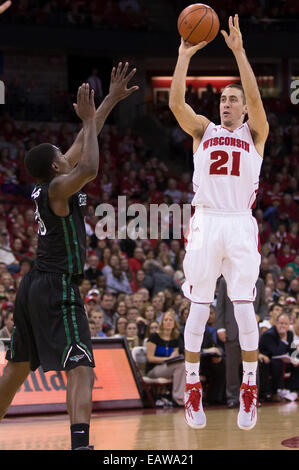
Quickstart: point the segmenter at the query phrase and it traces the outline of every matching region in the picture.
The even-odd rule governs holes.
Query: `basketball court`
[[[225,407],[206,407],[207,425],[204,430],[193,430],[184,423],[183,409],[140,410],[105,412],[98,413],[92,415],[90,442],[94,444],[95,450],[221,450],[289,450],[299,448],[299,433],[298,429],[299,415],[299,407],[298,402],[279,404],[266,404],[258,409],[258,422],[254,430],[248,432],[239,430],[236,424],[238,409],[230,410]],[[69,450],[69,422],[66,414],[29,417],[6,418],[2,422],[0,432],[0,450]]]

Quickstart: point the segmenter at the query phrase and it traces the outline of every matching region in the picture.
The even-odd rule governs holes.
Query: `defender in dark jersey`
[[[137,90],[137,86],[127,88],[128,82],[136,72],[135,68],[127,75],[128,63],[123,68],[121,63],[112,70],[109,93],[96,112],[94,104],[94,92],[89,90],[89,84],[84,84],[78,89],[77,102],[74,106],[76,113],[82,121],[83,127],[69,151],[64,156],[59,149],[51,144],[41,144],[29,151],[25,159],[25,164],[29,172],[37,181],[31,197],[35,204],[35,215],[38,226],[38,248],[34,268],[23,277],[16,298],[14,316],[14,328],[11,338],[11,346],[7,354],[8,363],[0,380],[0,419],[4,416],[15,394],[31,370],[35,370],[41,365],[44,371],[53,370],[65,370],[67,377],[67,409],[70,417],[72,449],[89,449],[89,426],[92,404],[93,370],[94,362],[88,321],[78,287],[78,281],[83,272],[86,253],[86,237],[84,219],[84,210],[86,203],[86,195],[80,190],[98,174],[99,154],[97,137],[109,113],[118,102]]]

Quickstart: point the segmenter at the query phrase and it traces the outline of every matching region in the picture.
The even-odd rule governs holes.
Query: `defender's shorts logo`
[[[80,355],[76,355],[69,358],[70,361],[80,362],[78,361],[84,357],[84,354]]]

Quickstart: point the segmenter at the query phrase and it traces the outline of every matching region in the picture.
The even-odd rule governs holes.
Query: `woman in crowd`
[[[159,323],[155,320],[154,320],[150,322],[147,327],[145,337],[143,342],[143,346],[146,346],[146,344],[150,335],[154,333],[158,332],[159,327]]]
[[[139,346],[138,327],[136,322],[134,321],[128,321],[127,326],[126,324],[125,336],[126,338],[130,349],[132,349],[137,346]]]
[[[124,316],[121,316],[116,320],[115,335],[113,336],[118,337],[124,337],[126,334],[126,329],[128,322],[128,321]]]
[[[172,391],[172,398],[175,403],[180,406],[184,406],[185,372],[185,368],[183,360],[175,361],[175,358],[179,356],[179,338],[180,334],[179,330],[179,326],[175,319],[173,311],[166,311],[163,315],[157,332],[150,335],[146,343],[147,361],[147,365],[146,370],[148,377],[153,378],[161,377],[172,378],[173,382]],[[174,359],[174,362],[170,363],[165,362],[170,359]]]
[[[122,300],[118,300],[116,304],[116,311],[119,316],[124,317],[126,314],[127,310],[125,302]]]

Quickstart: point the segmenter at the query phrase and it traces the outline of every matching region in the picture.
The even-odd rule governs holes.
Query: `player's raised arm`
[[[179,54],[172,81],[170,92],[169,106],[182,129],[189,134],[195,139],[201,139],[204,132],[210,121],[205,117],[201,115],[197,115],[191,107],[185,102],[186,80],[187,73],[191,57],[199,50],[203,48],[208,43],[204,41],[194,46],[186,42],[182,38],[179,50]]]
[[[259,146],[259,150],[263,148],[269,132],[269,127],[266,116],[257,82],[253,71],[246,56],[246,53],[243,47],[242,35],[239,26],[239,21],[237,13],[233,19],[230,15],[229,20],[229,35],[223,30],[221,31],[227,45],[232,51],[236,59],[238,66],[241,80],[245,95],[248,112],[248,125],[254,137],[255,144]]]
[[[89,85],[86,83],[79,87],[77,97],[77,102],[74,106],[77,114],[83,122],[83,142],[80,155],[77,166],[68,173],[59,175],[52,180],[49,187],[49,196],[51,203],[51,208],[57,202],[67,201],[69,197],[78,191],[88,182],[95,178],[98,172],[99,158],[99,150],[96,129],[96,112],[94,102],[94,91],[90,91]]]
[[[1,6],[0,4],[0,14],[1,14],[5,11],[10,7],[12,2],[9,0],[5,1]]]
[[[122,100],[126,98],[139,89],[138,86],[127,87],[129,81],[132,79],[136,72],[136,68],[132,69],[129,73],[127,73],[129,65],[126,61],[125,66],[120,62],[117,68],[113,67],[111,74],[111,78],[109,90],[109,94],[105,97],[103,101],[96,111],[96,129],[97,135],[100,133],[108,116],[114,107]],[[69,162],[72,167],[76,165],[80,156],[83,140],[83,129],[78,134],[73,144],[67,152],[66,151],[65,157]]]

